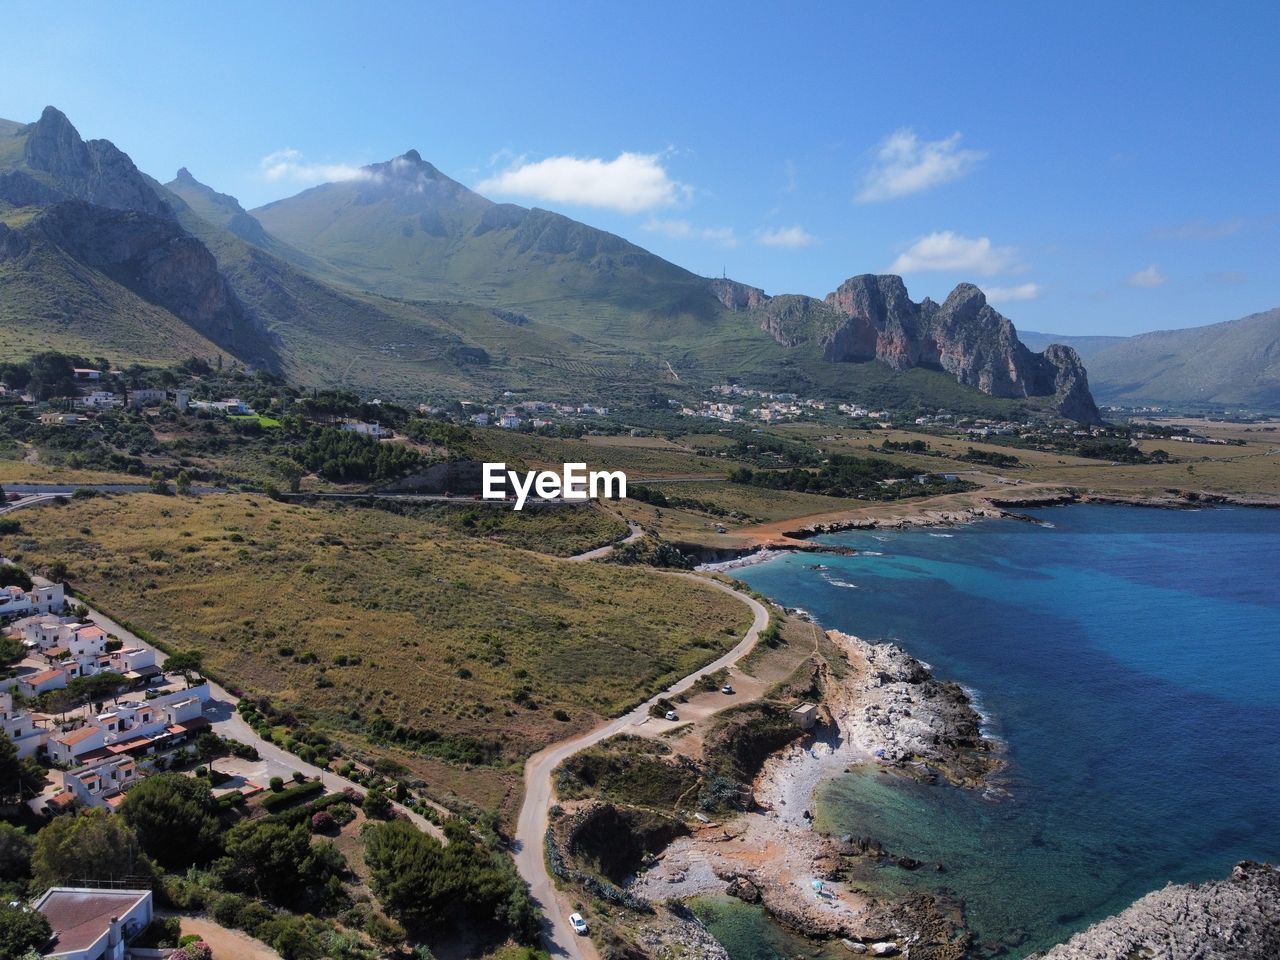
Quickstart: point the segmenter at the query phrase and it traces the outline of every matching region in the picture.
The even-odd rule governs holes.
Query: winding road
[[[550,745],[530,758],[525,765],[525,792],[517,823],[514,847],[517,870],[529,885],[532,898],[544,913],[543,938],[548,952],[555,957],[568,957],[574,960],[599,960],[599,955],[591,939],[575,935],[567,920],[573,908],[568,896],[557,889],[546,864],[544,840],[549,824],[549,810],[554,801],[553,772],[565,759],[606,739],[650,719],[649,708],[660,699],[673,697],[688,690],[703,677],[735,664],[753,649],[769,622],[769,612],[763,604],[719,581],[691,573],[669,573],[725,592],[749,606],[753,614],[753,622],[739,643],[725,654],[652,697],[629,712],[575,737]]]

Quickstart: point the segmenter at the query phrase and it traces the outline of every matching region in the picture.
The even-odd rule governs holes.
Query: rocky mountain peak
[[[84,141],[66,116],[54,106],[45,107],[39,120],[28,128],[23,158],[26,168],[44,175],[40,202],[51,202],[61,199],[76,199],[115,209],[137,211],[163,217],[171,216],[170,211],[127,155],[106,140]],[[31,191],[30,177],[17,170],[14,182],[8,185],[13,189]]]
[[[1013,398],[1050,397],[1063,417],[1096,423],[1101,419],[1088,389],[1087,377],[1079,357],[1068,347],[1055,347],[1043,354],[1034,354],[1018,340],[1014,325],[988,304],[984,292],[971,282],[958,284],[940,305],[927,298],[918,303],[911,300],[901,276],[864,274],[848,279],[824,299],[831,316],[823,318],[811,304],[794,304],[762,312],[762,325],[776,340],[787,345],[816,340],[825,360],[836,362],[882,361],[899,372],[920,366],[952,372],[958,381],[993,396]]]
[[[184,165],[184,167],[179,168],[175,176],[175,182],[190,186],[202,186]]]

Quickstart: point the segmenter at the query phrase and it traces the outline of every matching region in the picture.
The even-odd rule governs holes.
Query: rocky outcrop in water
[[[1077,934],[1065,943],[1027,960],[1238,960],[1272,960],[1280,956],[1280,867],[1243,861],[1234,868],[1229,879],[1194,885],[1170,886],[1147,895],[1122,912]]]
[[[830,693],[831,707],[851,746],[859,747],[882,762],[925,777],[939,775],[954,784],[972,787],[983,786],[986,777],[1004,763],[994,751],[995,744],[983,736],[980,716],[967,692],[957,683],[938,681],[921,662],[893,643],[873,643],[836,631],[827,631],[833,642],[850,655],[851,662],[863,661],[867,666],[855,677],[843,679]]]

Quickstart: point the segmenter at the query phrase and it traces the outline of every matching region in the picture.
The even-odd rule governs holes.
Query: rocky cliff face
[[[1280,957],[1280,867],[1247,862],[1236,865],[1229,879],[1197,885],[1170,886],[1147,895],[1116,916],[1102,921],[1042,955],[1034,955],[1027,960],[1102,960],[1106,958],[1160,958],[1164,960],[1256,960]]]
[[[993,396],[1011,398],[1049,397],[1063,416],[1083,422],[1100,422],[1100,416],[1089,392],[1086,372],[1074,349],[1056,344],[1040,354],[1030,352],[1018,339],[1014,325],[987,303],[983,292],[972,284],[959,284],[941,305],[927,298],[918,303],[911,300],[900,276],[861,275],[847,280],[822,303],[808,298],[773,298],[758,308],[762,327],[779,342],[792,347],[803,342],[815,342],[825,360],[833,362],[880,361],[899,371],[920,367],[938,368],[954,375],[958,381]]]
[[[709,281],[709,286],[712,292],[724,307],[734,311],[758,308],[770,299],[762,289],[754,287],[732,280],[716,278]]]
[[[215,258],[201,242],[187,233],[172,219],[129,210],[115,210],[79,201],[67,201],[48,208],[26,228],[72,255],[79,262],[103,274],[148,301],[168,310],[212,341],[252,364],[275,366],[269,337],[255,327],[218,268]]]
[[[159,217],[170,217],[169,210],[126,154],[106,140],[84,141],[65,115],[53,107],[46,107],[39,121],[27,128],[22,160],[27,170],[16,170],[6,176],[8,191],[21,193],[41,204],[68,199],[76,199],[119,210],[135,210]]]

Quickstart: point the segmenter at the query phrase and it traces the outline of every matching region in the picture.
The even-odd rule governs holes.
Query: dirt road
[[[585,960],[598,960],[599,955],[589,938],[575,935],[567,920],[573,909],[568,897],[559,893],[547,868],[544,852],[544,839],[549,823],[549,811],[554,799],[552,775],[556,767],[570,756],[630,728],[650,721],[649,709],[657,700],[684,693],[703,677],[733,665],[753,649],[769,622],[769,612],[761,603],[721,582],[695,574],[671,573],[721,590],[737,598],[750,607],[753,613],[753,622],[741,641],[727,653],[679,681],[626,714],[576,737],[551,745],[530,758],[525,767],[525,791],[515,836],[515,861],[521,876],[529,883],[532,897],[545,914],[543,933],[546,948],[554,956]],[[726,707],[739,699],[725,700]]]

